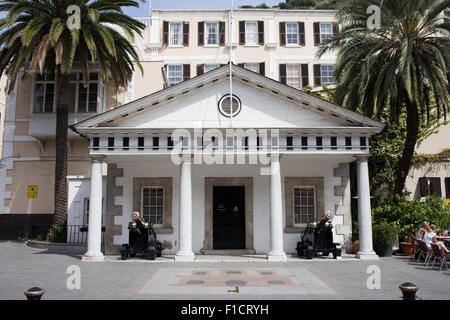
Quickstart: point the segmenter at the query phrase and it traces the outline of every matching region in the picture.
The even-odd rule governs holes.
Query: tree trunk
[[[415,148],[417,142],[419,125],[419,119],[417,103],[409,101],[408,98],[406,103],[407,113],[407,123],[406,138],[403,153],[398,165],[394,190],[394,194],[402,195],[406,178],[410,168],[412,158],[414,154]]]
[[[57,96],[56,109],[56,140],[55,171],[54,206],[53,224],[62,224],[67,218],[67,200],[68,196],[67,191],[67,165],[68,139],[68,107],[69,103],[68,99],[69,83],[70,75],[63,75],[59,70],[56,79],[56,92]]]

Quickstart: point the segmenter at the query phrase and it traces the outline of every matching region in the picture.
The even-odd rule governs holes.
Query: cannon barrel
[[[328,221],[328,220],[332,218],[332,214],[331,211],[327,211],[324,215],[319,218],[313,223],[315,227],[320,226],[321,226],[325,225]]]
[[[139,212],[135,211],[131,213],[131,218],[134,223],[138,226],[140,227],[141,226],[146,227],[144,228],[148,229],[148,223],[141,217],[140,216]]]

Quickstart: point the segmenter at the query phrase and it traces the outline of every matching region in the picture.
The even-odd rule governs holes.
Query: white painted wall
[[[193,253],[198,253],[203,246],[204,232],[204,177],[253,177],[254,221],[254,248],[257,253],[267,253],[269,249],[269,176],[260,176],[260,165],[193,165],[192,179],[193,191]],[[116,178],[116,184],[123,187],[123,196],[116,197],[115,204],[123,206],[123,215],[116,217],[115,223],[122,225],[122,236],[115,236],[114,244],[128,243],[128,232],[127,228],[132,210],[133,188],[133,177],[173,177],[172,221],[174,229],[173,234],[159,234],[157,239],[171,241],[174,245],[171,250],[165,250],[164,254],[175,254],[178,249],[179,181],[180,169],[167,158],[143,157],[132,161],[116,161],[119,168],[124,168],[124,177]],[[340,205],[341,197],[334,197],[334,186],[340,184],[340,178],[333,177],[333,171],[343,159],[335,158],[324,159],[317,157],[286,157],[281,158],[282,191],[284,204],[284,177],[288,176],[309,177],[324,177],[324,184],[325,210],[330,210],[334,213],[336,203]],[[284,250],[289,253],[295,252],[296,243],[299,239],[300,234],[284,234]],[[342,219],[338,216],[333,223],[342,223]],[[335,236],[335,242],[343,241],[342,237]]]

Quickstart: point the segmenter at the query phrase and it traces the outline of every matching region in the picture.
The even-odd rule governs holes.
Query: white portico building
[[[128,224],[131,211],[139,211],[145,220],[153,223],[158,237],[166,247],[162,254],[176,254],[176,260],[191,261],[197,255],[219,252],[267,254],[269,261],[286,261],[286,253],[294,252],[301,231],[312,221],[329,211],[333,212],[334,242],[340,242],[344,247],[351,244],[351,224],[349,163],[356,160],[358,164],[358,195],[360,258],[377,258],[372,248],[370,194],[367,162],[369,154],[368,139],[383,129],[383,124],[232,64],[233,87],[230,100],[229,66],[222,67],[75,124],[72,129],[90,141],[90,154],[92,158],[88,251],[83,258],[87,260],[102,260],[104,254],[118,254],[121,244],[128,242]],[[102,176],[101,162],[107,164],[105,211],[105,252],[101,253]]]

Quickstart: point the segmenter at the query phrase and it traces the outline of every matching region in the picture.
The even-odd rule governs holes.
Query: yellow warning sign
[[[37,198],[38,187],[35,185],[29,185],[28,188],[28,198]]]

